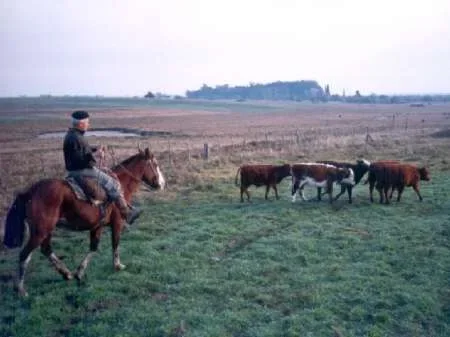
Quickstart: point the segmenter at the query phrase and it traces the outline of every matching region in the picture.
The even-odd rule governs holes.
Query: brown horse
[[[28,189],[17,196],[8,213],[6,221],[4,243],[8,247],[12,248],[22,246],[26,221],[29,227],[29,240],[20,253],[19,260],[18,291],[23,297],[27,295],[24,285],[24,275],[34,249],[40,246],[43,254],[47,257],[58,272],[68,281],[74,277],[80,281],[92,256],[97,250],[101,234],[105,225],[111,226],[112,236],[113,264],[116,271],[125,267],[120,261],[118,248],[120,237],[124,222],[116,205],[112,203],[107,206],[102,219],[100,208],[86,201],[78,199],[65,180],[57,179],[46,179],[37,182]],[[127,202],[131,201],[132,196],[137,190],[141,182],[155,189],[163,189],[165,184],[164,178],[152,153],[147,148],[117,165],[112,170],[118,177]],[[90,230],[90,250],[73,275],[52,250],[51,243],[52,234],[60,218],[66,218],[66,227],[75,230]]]

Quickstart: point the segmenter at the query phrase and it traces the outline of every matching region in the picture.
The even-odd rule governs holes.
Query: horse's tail
[[[19,193],[15,199],[13,203],[8,212],[5,225],[4,245],[9,248],[15,248],[21,246],[23,242],[25,229],[26,208],[26,204],[29,198],[28,193]]]
[[[237,170],[235,178],[235,185],[238,186],[239,186],[238,181],[238,176],[240,172],[241,168],[240,166]]]

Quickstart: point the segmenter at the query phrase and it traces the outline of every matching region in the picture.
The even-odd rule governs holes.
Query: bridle
[[[153,188],[153,187],[145,182],[141,179],[136,177],[136,175],[134,174],[122,164],[120,164],[116,167],[119,167],[124,170],[122,171],[132,178],[138,183],[143,182],[146,187],[154,189]],[[156,176],[157,176],[158,172],[156,168],[154,166],[152,162],[147,160],[145,165],[151,166],[150,167],[155,175]]]
[[[138,177],[134,174],[121,163],[117,165],[114,166],[116,167],[120,167],[123,171],[125,173],[132,178],[138,183],[143,182],[145,187],[152,189],[153,189],[153,187],[142,180],[142,178],[136,178]],[[158,171],[154,166],[152,161],[146,160],[146,165],[149,165],[156,177],[158,175]],[[114,150],[112,148],[109,150],[112,160],[113,158],[113,162],[117,162],[117,161],[114,154]]]

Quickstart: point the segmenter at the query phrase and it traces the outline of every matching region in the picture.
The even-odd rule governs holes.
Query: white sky
[[[316,80],[323,86],[329,84],[332,93],[341,93],[344,88],[349,95],[358,89],[362,94],[423,93],[450,93],[450,0],[376,0],[174,0],[0,0],[0,96],[52,94],[125,95],[143,95],[148,91],[172,94],[184,94],[186,90],[196,90],[204,83],[211,85],[247,85],[251,82],[266,83],[275,81]]]

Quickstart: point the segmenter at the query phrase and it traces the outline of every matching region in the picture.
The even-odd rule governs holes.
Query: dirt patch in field
[[[442,130],[434,133],[430,135],[431,137],[438,138],[450,138],[450,129],[445,129],[447,130]]]

